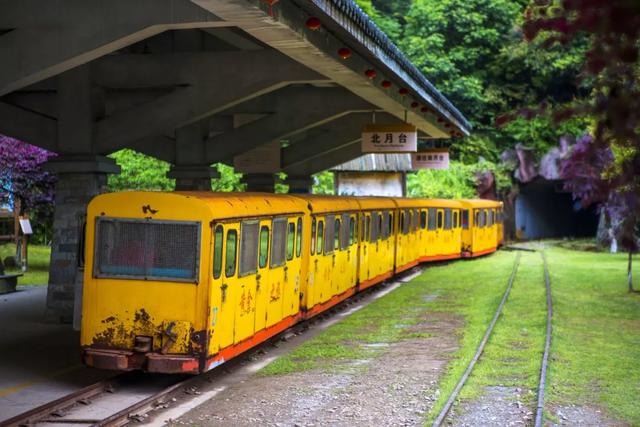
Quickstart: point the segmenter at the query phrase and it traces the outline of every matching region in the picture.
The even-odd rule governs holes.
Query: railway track
[[[394,289],[415,274],[407,272],[396,277],[395,281],[368,289],[341,303],[324,313],[298,324],[242,355],[209,372],[196,376],[154,375],[141,372],[129,372],[93,384],[63,397],[1,422],[0,427],[39,426],[38,427],[71,425],[78,426],[119,427],[134,422],[146,421],[152,413],[157,413],[161,410],[174,407],[202,394],[207,397],[205,390],[215,384],[218,388],[208,392],[211,397],[228,385],[232,384],[240,380],[231,378],[258,353],[265,353],[266,348],[275,346],[286,337],[299,336],[301,342],[310,338],[332,324],[360,309]],[[275,356],[256,363],[261,367],[273,360]],[[259,368],[249,367],[243,375],[249,375]]]
[[[445,404],[433,422],[431,427],[439,427],[444,424],[459,394],[482,355],[489,339],[507,301],[516,277],[522,254],[518,252],[515,258],[511,274],[508,280],[506,288],[500,303],[475,353],[447,400]],[[552,333],[552,323],[553,309],[550,278],[546,256],[544,250],[539,252],[543,261],[545,289],[546,289],[546,303],[547,307],[546,322],[545,344],[539,376],[535,423],[535,427],[541,427],[543,422],[545,393],[546,385],[546,377],[548,366],[548,362]],[[510,250],[533,252],[537,251],[527,248],[519,248],[513,247]]]

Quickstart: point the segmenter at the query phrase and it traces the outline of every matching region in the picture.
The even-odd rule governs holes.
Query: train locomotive
[[[82,360],[86,365],[105,369],[197,374],[210,370],[299,322],[314,316],[359,292],[423,262],[474,257],[494,252],[503,241],[502,203],[485,200],[445,200],[369,197],[342,197],[253,193],[176,192],[126,192],[99,195],[90,202],[87,213],[81,331]]]

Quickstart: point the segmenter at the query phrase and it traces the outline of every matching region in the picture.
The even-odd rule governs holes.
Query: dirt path
[[[457,348],[456,331],[463,325],[460,320],[449,315],[437,314],[425,314],[423,322],[411,328],[413,332],[419,332],[427,337],[414,338],[392,343],[379,343],[367,344],[378,349],[377,356],[367,359],[349,360],[309,371],[273,376],[254,375],[245,382],[235,385],[172,423],[172,425],[233,426],[314,426],[318,425],[355,426],[387,425],[392,426],[421,426],[435,399],[434,395],[438,381],[451,355]]]

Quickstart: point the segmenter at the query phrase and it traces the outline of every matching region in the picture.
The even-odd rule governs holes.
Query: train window
[[[226,244],[225,269],[225,273],[226,277],[231,277],[235,275],[236,266],[237,242],[237,230],[229,230],[227,233]]]
[[[413,226],[414,232],[418,230],[419,224],[419,211],[418,209],[414,209],[413,222]]]
[[[341,249],[341,243],[340,245],[341,235],[341,220],[337,217],[334,221],[334,250],[338,250]]]
[[[452,227],[452,209],[448,208],[444,210],[444,229],[449,231]]]
[[[458,223],[459,217],[458,209],[453,212],[453,228],[458,228],[459,226],[459,221]]]
[[[350,218],[350,214],[343,214],[342,217],[341,223],[343,226],[340,231],[340,249],[344,249],[349,246],[350,230],[350,224],[349,226]]]
[[[364,241],[370,240],[371,235],[370,232],[371,215],[367,216],[366,217],[365,237]]]
[[[289,223],[288,225],[287,238],[287,260],[289,261],[293,259],[295,247],[295,224],[293,223]]]
[[[436,220],[436,208],[428,208],[428,216],[427,218],[428,230],[434,230],[438,227],[435,226],[437,225]]]
[[[437,213],[437,227],[438,229],[442,229],[443,227],[443,212],[440,210],[438,210]]]
[[[484,224],[483,226],[487,227],[489,226],[488,221],[489,223],[489,219],[488,210],[486,209],[483,210],[484,220]]]
[[[377,241],[379,237],[379,221],[378,219],[379,215],[377,212],[373,212],[372,211],[371,216],[370,240],[372,242],[373,242]]]
[[[311,233],[310,252],[312,256],[315,253],[316,239],[316,220],[317,219],[313,218],[311,228]]]
[[[360,214],[360,221],[359,228],[360,242],[364,242],[365,240],[365,216],[364,214]]]
[[[393,233],[393,214],[392,212],[388,212],[388,235],[394,234]]]
[[[356,237],[355,224],[355,218],[350,216],[349,221],[349,246],[353,245],[355,241]]]
[[[316,243],[317,250],[317,254],[321,254],[323,252],[324,236],[324,223],[321,219],[318,223],[317,234],[317,245]]]
[[[258,241],[259,223],[256,219],[251,221],[245,221],[241,223],[240,238],[239,272],[240,277],[255,273],[257,271],[258,259]]]
[[[462,214],[461,216],[462,222],[462,228],[464,229],[468,229],[469,227],[469,210],[465,209],[466,210],[462,210]]]
[[[485,218],[484,214],[482,210],[476,210],[476,227],[481,228],[485,226]]]
[[[377,215],[378,225],[378,239],[382,238],[381,237],[383,226],[383,215],[384,214],[380,213]]]
[[[425,211],[421,211],[420,214],[420,225],[421,229],[425,229],[427,225],[427,212]]]
[[[476,209],[475,211],[474,209],[474,227],[478,228],[481,227],[480,220],[480,211]]]
[[[412,210],[408,210],[407,222],[408,224],[407,231],[410,232],[412,231],[413,227],[413,212]]]
[[[402,211],[400,215],[400,218],[402,234],[406,234],[406,224],[405,219],[406,215],[404,211]]]
[[[287,226],[288,222],[287,218],[275,218],[272,223],[272,234],[270,267],[273,268],[284,265],[285,261],[285,252],[287,248]]]
[[[325,237],[324,240],[325,247],[324,250],[324,254],[331,254],[334,250],[335,228],[335,215],[330,215],[326,217]]]
[[[214,279],[218,279],[220,277],[222,269],[223,242],[224,236],[224,230],[222,225],[217,225],[215,229],[214,238],[214,246],[213,269],[213,275]]]
[[[269,228],[266,226],[262,226],[260,230],[259,243],[259,267],[262,268],[266,267],[268,259],[269,243]]]
[[[296,257],[300,257],[301,255],[302,231],[302,219],[298,217],[297,224],[296,245]]]

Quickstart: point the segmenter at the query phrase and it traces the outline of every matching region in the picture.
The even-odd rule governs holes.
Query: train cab
[[[187,193],[127,192],[99,195],[88,205],[86,251],[81,329],[81,342],[85,364],[99,368],[125,370],[141,369],[153,372],[178,373],[196,373],[205,371],[290,326],[296,321],[309,250],[302,231],[309,227],[306,202],[290,196],[249,193]]]
[[[498,230],[497,211],[501,208],[501,203],[496,201],[480,199],[460,200],[462,207],[462,257],[476,257],[493,252],[497,249],[498,243]]]

